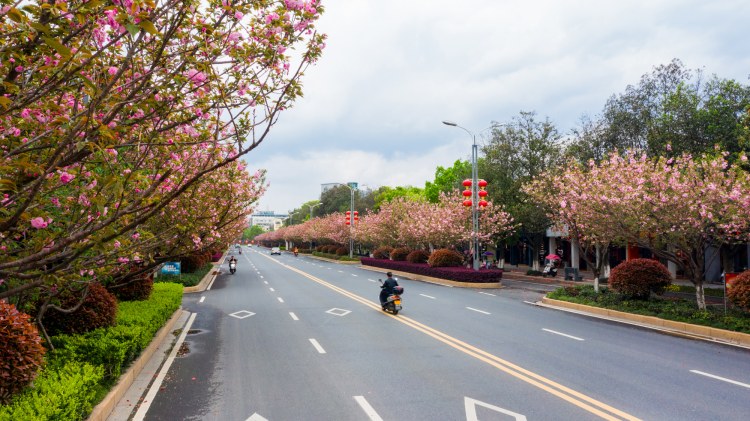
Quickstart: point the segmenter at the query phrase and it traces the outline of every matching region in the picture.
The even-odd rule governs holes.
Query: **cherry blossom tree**
[[[0,69],[4,82],[0,90],[0,283],[7,283],[0,297],[10,297],[41,286],[53,287],[68,281],[79,281],[95,267],[127,262],[157,249],[157,243],[178,232],[195,246],[221,238],[222,232],[234,232],[246,210],[232,205],[208,208],[219,197],[197,191],[200,181],[217,172],[211,183],[222,185],[248,180],[219,170],[232,167],[263,141],[280,114],[301,94],[300,75],[321,53],[324,37],[315,32],[314,24],[322,10],[317,1],[286,1],[213,0],[206,2],[175,0],[151,1],[132,0],[51,2],[39,0],[25,4],[4,2],[0,10],[1,46]],[[179,204],[198,212],[161,231],[148,229],[169,218]],[[230,195],[244,205],[255,201],[261,189]],[[183,196],[205,200],[198,208],[178,200]],[[201,190],[211,191],[213,186],[202,184]]]

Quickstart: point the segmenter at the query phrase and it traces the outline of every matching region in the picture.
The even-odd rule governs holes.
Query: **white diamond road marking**
[[[326,312],[326,313],[341,317],[347,315],[352,312],[351,311],[344,309],[334,308],[327,311]]]
[[[243,310],[242,311],[238,311],[234,313],[229,314],[229,316],[234,317],[239,319],[243,319],[255,315],[255,313],[249,311]]]

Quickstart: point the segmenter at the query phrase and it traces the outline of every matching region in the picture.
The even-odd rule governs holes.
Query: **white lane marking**
[[[277,298],[280,303],[284,303],[284,301],[281,297],[277,297]]]
[[[260,279],[264,279],[264,275],[263,277],[261,274]]]
[[[299,319],[296,315],[295,313],[291,312],[289,313],[292,319],[296,321],[300,320]]]
[[[750,388],[750,384],[748,384],[733,380],[714,375],[696,370],[690,370],[690,372],[708,377],[726,382],[747,388]]]
[[[254,413],[253,415],[246,420],[244,421],[268,421],[267,419],[257,413]]]
[[[543,328],[542,330],[547,332],[570,338],[576,340],[580,341],[584,341],[584,339],[570,335],[566,334],[556,331],[549,329]]]
[[[271,292],[275,292],[275,289],[273,288],[269,288]]]
[[[342,270],[338,270],[339,273],[344,273]]]
[[[481,294],[491,296],[496,296],[495,294],[483,292],[479,292],[479,294]]]
[[[356,401],[364,411],[371,421],[383,421],[382,419],[367,401],[363,396],[353,396]]]
[[[203,295],[199,301],[199,303],[203,303],[206,297],[204,296]]]
[[[352,276],[356,277],[359,276],[355,274],[351,274]]]
[[[181,333],[174,345],[167,359],[164,363],[156,378],[153,382],[149,390],[133,419],[138,421],[142,421],[155,398],[158,391],[181,346],[197,315],[197,313],[192,313]]]
[[[268,281],[264,281],[264,284],[269,285]]]
[[[435,297],[423,294],[418,294],[421,296],[431,299],[436,299]]]
[[[309,340],[316,349],[320,354],[325,354],[326,352],[319,343],[315,339],[311,338]]]
[[[368,281],[373,282],[378,282],[376,280],[372,279],[368,279]]]
[[[491,313],[484,311],[480,310],[470,307],[465,307],[468,309],[472,311],[473,311],[484,314],[488,315],[492,314]]]

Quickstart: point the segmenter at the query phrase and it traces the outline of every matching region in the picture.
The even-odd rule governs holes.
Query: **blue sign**
[[[161,273],[163,274],[176,275],[180,275],[181,271],[181,263],[179,262],[167,262],[162,266]]]

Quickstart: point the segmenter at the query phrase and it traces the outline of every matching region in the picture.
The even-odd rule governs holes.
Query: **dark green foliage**
[[[88,292],[82,305],[76,310],[70,313],[64,313],[51,308],[45,313],[42,322],[49,335],[84,333],[99,328],[115,325],[117,309],[117,302],[114,296],[110,293],[100,283],[91,283],[88,288]],[[58,297],[56,305],[64,309],[74,308],[80,301],[82,294],[76,294],[70,291],[65,291]]]
[[[110,286],[107,289],[120,301],[138,301],[148,299],[153,289],[153,273],[146,273],[137,275],[121,280],[118,285]]]
[[[459,253],[453,250],[447,249],[438,249],[433,252],[430,256],[427,262],[429,266],[434,267],[455,267],[463,265],[463,256]]]
[[[727,291],[727,297],[730,302],[736,306],[750,313],[750,271],[745,271],[741,273],[733,280],[732,285]]]
[[[415,250],[407,255],[406,260],[411,263],[426,263],[430,255],[428,251],[424,250]]]
[[[407,257],[411,251],[411,249],[404,247],[399,247],[401,248],[396,248],[391,251],[390,255],[390,259],[396,261],[405,261]]]
[[[656,260],[648,259],[635,259],[621,263],[611,271],[609,279],[609,285],[614,289],[626,296],[636,299],[648,299],[651,292],[661,295],[672,282],[672,278],[667,268]]]
[[[41,338],[37,329],[30,316],[21,312],[13,305],[0,300],[0,404],[7,403],[11,397],[19,392],[34,380],[43,363],[45,350],[41,343]]]
[[[214,267],[214,265],[210,263],[206,263],[204,266],[191,273],[183,273],[180,275],[167,275],[161,274],[156,278],[156,282],[178,283],[185,286],[193,286],[198,285],[205,275],[211,271]]]
[[[378,248],[373,251],[373,258],[380,259],[388,259],[390,258],[390,254],[393,249],[392,247],[388,246],[383,246]]]

